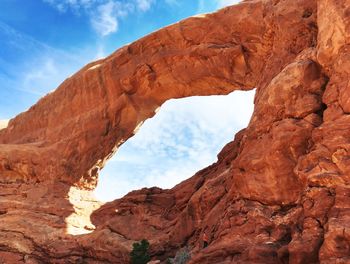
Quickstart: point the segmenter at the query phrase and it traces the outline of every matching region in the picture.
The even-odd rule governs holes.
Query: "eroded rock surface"
[[[350,89],[349,85],[350,63],[350,0],[252,0],[220,10],[216,13],[190,18],[160,30],[118,50],[107,58],[90,64],[68,79],[54,92],[46,96],[30,109],[11,120],[7,128],[0,130],[0,262],[9,263],[128,263],[128,254],[134,241],[145,238],[150,241],[153,258],[163,260],[174,255],[182,247],[189,246],[192,256],[191,263],[350,263]],[[123,142],[168,99],[197,95],[227,94],[238,89],[247,90],[256,88],[255,109],[248,127],[237,134],[234,140],[219,153],[217,162],[169,190],[155,188],[133,191],[123,198],[103,205],[91,198],[91,190],[95,187],[99,170]],[[201,240],[204,231],[209,235],[209,247],[202,249]]]

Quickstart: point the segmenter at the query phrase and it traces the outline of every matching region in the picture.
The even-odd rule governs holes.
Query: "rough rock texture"
[[[127,263],[132,242],[145,238],[151,241],[153,259],[165,260],[186,244],[190,249],[193,263],[350,263],[350,25],[350,0],[252,0],[209,14],[190,18],[147,36],[117,51],[107,58],[90,64],[68,79],[54,92],[43,98],[28,111],[11,120],[7,128],[0,131],[0,262],[9,263]],[[156,109],[169,99],[197,95],[226,94],[236,89],[248,90],[256,87],[255,110],[248,127],[237,134],[218,156],[218,161],[170,190],[154,188],[131,192],[123,198],[103,205],[92,198],[90,190],[95,187],[99,170],[123,142],[133,135],[142,122],[155,114]],[[201,249],[201,236],[205,230],[210,238],[209,248]]]

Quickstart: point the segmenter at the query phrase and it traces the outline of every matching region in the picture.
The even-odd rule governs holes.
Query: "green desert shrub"
[[[130,253],[131,264],[146,264],[151,260],[148,250],[149,252],[149,242],[145,239],[144,239],[139,242],[133,244],[133,249]]]

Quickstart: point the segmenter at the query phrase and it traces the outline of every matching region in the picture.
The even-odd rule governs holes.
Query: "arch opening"
[[[163,104],[159,112],[142,126],[137,133],[120,147],[118,151],[107,163],[99,174],[99,181],[95,190],[95,195],[98,200],[105,202],[120,198],[133,190],[155,186],[166,189],[171,188],[217,160],[216,156],[223,147],[233,139],[235,133],[247,126],[253,111],[253,102],[255,90],[249,91],[236,91],[227,95],[207,96],[196,96],[179,99],[172,99]]]

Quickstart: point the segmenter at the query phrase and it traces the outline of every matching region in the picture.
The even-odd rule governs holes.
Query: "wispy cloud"
[[[242,92],[238,91],[226,96],[193,97],[176,100],[171,100],[165,103],[154,118],[147,120],[135,136],[127,141],[102,171],[100,178],[100,182],[96,191],[97,197],[102,200],[112,200],[123,195],[132,190],[147,187],[158,186],[164,188],[170,188],[192,175],[199,170],[216,161],[216,156],[223,146],[234,138],[234,133],[246,126],[252,114],[254,91]]]
[[[42,96],[56,88],[61,82],[91,60],[95,59],[96,55],[96,47],[84,48],[80,46],[80,49],[69,52],[63,51],[36,40],[32,37],[21,32],[0,21],[0,36],[2,49],[8,52],[0,54],[0,79],[2,96],[0,99],[0,118],[8,118],[12,117],[19,112],[23,111],[38,100]]]
[[[157,0],[134,0],[130,1],[112,0],[46,0],[42,0],[45,2],[56,8],[59,12],[68,12],[70,9],[73,13],[78,14],[84,13],[89,19],[92,27],[101,37],[107,36],[118,31],[119,20],[137,11],[145,12],[149,10],[155,2]]]
[[[154,0],[136,0],[136,4],[139,10],[144,11],[146,11],[150,9],[152,4],[156,1]]]
[[[101,1],[97,0],[43,0],[43,2],[45,2],[51,5],[61,12],[65,12],[70,9],[76,11],[78,11],[82,9],[88,9],[95,4]]]
[[[92,27],[100,36],[104,37],[109,35],[118,31],[120,20],[138,11],[141,12],[146,12],[150,10],[152,6],[156,4],[157,0],[132,0],[128,1],[116,0],[41,0],[54,7],[60,12],[64,13],[70,11],[77,15],[85,14],[90,21]],[[198,0],[198,12],[202,13],[212,9],[213,8],[220,8],[238,3],[240,0]],[[157,1],[165,3],[170,6],[179,6],[179,0],[159,0]]]
[[[44,91],[50,87],[43,87],[46,85],[48,86],[48,75],[51,78],[58,75],[58,71],[57,66],[55,62],[52,57],[45,57],[41,63],[35,67],[28,69],[23,75],[22,86],[22,90],[31,92],[38,95],[44,95],[42,94],[46,92]]]
[[[91,16],[90,20],[93,27],[101,36],[106,36],[117,31],[118,29],[118,19],[126,16],[133,10],[133,6],[129,4],[122,4],[121,2],[109,1],[105,3],[98,6],[95,12]],[[93,11],[89,11],[90,13]]]

